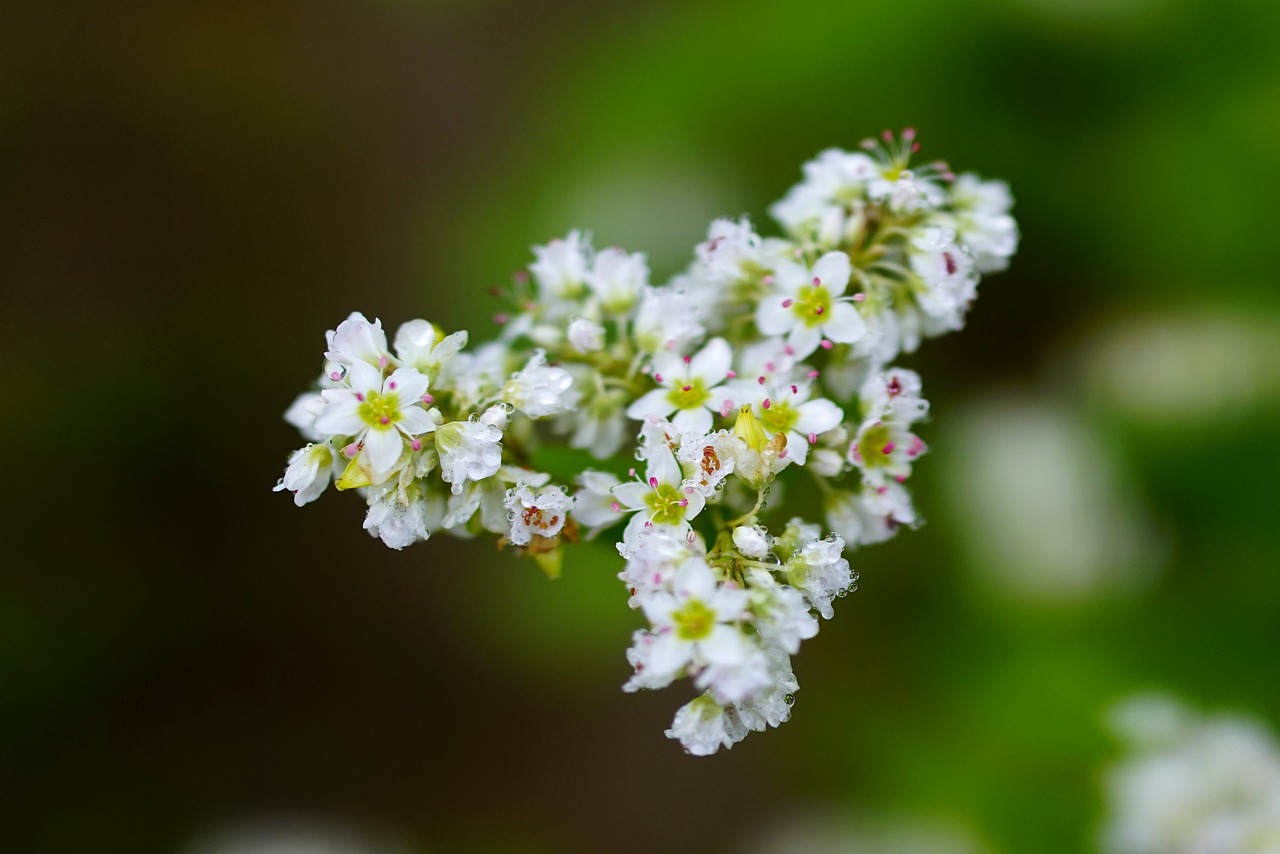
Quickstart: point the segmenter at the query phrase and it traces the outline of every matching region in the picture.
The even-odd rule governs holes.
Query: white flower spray
[[[762,238],[747,219],[714,221],[688,268],[664,285],[653,285],[645,255],[594,247],[580,230],[533,250],[535,262],[514,278],[500,338],[468,352],[466,332],[449,333],[422,319],[402,324],[390,349],[380,321],[353,314],[327,334],[324,369],[313,391],[298,397],[284,415],[309,444],[292,454],[276,490],[291,492],[298,506],[316,499],[331,483],[365,498],[369,533],[396,549],[442,532],[469,538],[488,531],[556,577],[567,542],[607,534],[617,538],[627,602],[647,619],[626,656],[635,669],[625,690],[656,689],[686,677],[703,693],[679,710],[667,734],[692,754],[706,755],[789,719],[797,685],[790,658],[858,581],[843,552],[887,539],[917,519],[905,482],[927,446],[912,430],[927,411],[918,374],[890,364],[929,337],[961,328],[982,274],[1005,269],[1019,241],[1006,185],[953,174],[944,163],[911,166],[919,144],[911,130],[864,143],[862,152],[826,151],[804,167],[804,180],[771,209],[786,236]],[[784,489],[798,500],[770,519]],[[795,515],[806,511],[824,517],[829,532]],[[563,471],[570,453],[582,456],[582,465]],[[539,453],[552,441],[576,450]]]

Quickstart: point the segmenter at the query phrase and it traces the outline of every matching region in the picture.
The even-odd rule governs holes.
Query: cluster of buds
[[[396,549],[443,532],[470,538],[487,531],[557,575],[566,541],[615,535],[630,605],[647,618],[627,654],[634,670],[625,690],[660,688],[687,676],[702,693],[677,711],[668,733],[693,754],[706,755],[788,719],[797,686],[790,658],[857,581],[844,552],[887,539],[917,519],[905,482],[927,446],[912,430],[927,411],[918,374],[890,363],[928,338],[961,327],[981,274],[1004,268],[1019,239],[1006,185],[951,173],[943,163],[910,168],[918,145],[911,130],[852,152],[829,150],[804,166],[804,180],[770,209],[787,236],[762,238],[746,219],[714,221],[688,268],[665,285],[653,286],[645,256],[614,248],[596,250],[580,231],[536,248],[528,272],[515,275],[497,339],[468,351],[466,332],[447,333],[422,319],[402,324],[390,345],[380,322],[355,313],[327,334],[326,363],[316,389],[299,397],[285,415],[310,443],[293,454],[280,484],[302,506],[333,485],[360,494],[368,505],[364,528]],[[789,513],[769,519],[788,480],[819,498],[826,528]],[[580,468],[558,472],[547,449],[565,445],[579,450]]]

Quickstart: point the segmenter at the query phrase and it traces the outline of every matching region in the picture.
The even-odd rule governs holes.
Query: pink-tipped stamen
[[[656,489],[659,484],[657,477],[652,476],[647,480],[651,488]]]
[[[763,409],[767,410],[771,408],[771,399],[765,398],[762,405]]]
[[[886,455],[892,454],[892,453],[896,447],[895,443],[889,442],[884,445],[882,451]]]
[[[420,439],[414,438],[411,443],[411,447],[414,452],[422,450],[422,443]]]
[[[793,299],[784,299],[782,302],[782,308],[790,308],[793,304]]]
[[[810,432],[808,436],[808,440],[811,445],[817,443],[818,437],[816,433]]]

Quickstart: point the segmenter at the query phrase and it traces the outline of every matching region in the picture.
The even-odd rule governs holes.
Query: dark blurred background
[[[1100,724],[1109,703],[1150,686],[1280,721],[1280,452],[1280,242],[1277,238],[1280,5],[1268,0],[1001,0],[598,2],[206,2],[25,5],[5,10],[0,40],[0,356],[19,381],[5,412],[7,550],[0,588],[0,849],[18,852],[260,851],[263,838],[311,839],[290,850],[443,852],[746,851],[793,820],[941,822],[985,851],[1089,852],[1101,813],[1098,771],[1115,753]],[[909,357],[934,405],[927,457],[913,480],[926,527],[852,556],[863,583],[795,661],[801,685],[792,722],[711,759],[690,759],[662,735],[684,689],[627,697],[624,650],[639,618],[627,609],[608,545],[580,549],[555,583],[485,542],[432,541],[396,554],[362,532],[359,501],[333,493],[302,511],[270,490],[298,439],[280,413],[319,371],[324,332],[355,309],[394,325],[420,315],[481,340],[494,332],[487,289],[527,262],[529,246],[576,227],[648,255],[657,281],[681,269],[713,216],[749,213],[759,223],[815,152],[908,124],[919,128],[925,154],[1012,184],[1024,240],[1010,272],[986,280],[967,329]]]

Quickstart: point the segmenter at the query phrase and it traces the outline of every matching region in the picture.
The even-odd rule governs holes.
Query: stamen
[[[810,444],[816,444],[818,437],[816,433],[810,432],[808,435],[808,440]]]
[[[395,390],[398,384],[394,381],[392,381],[388,383],[388,389],[391,390]]]
[[[382,424],[386,425],[390,423],[390,420],[388,416],[383,416],[379,419]]]
[[[736,371],[730,370],[726,372],[726,379],[736,379],[737,375]]]
[[[495,324],[501,326],[506,325],[509,321],[509,316],[505,313],[500,313],[493,315],[492,320]]]
[[[423,402],[429,405],[434,403],[435,398],[432,394],[428,393],[421,398]]]
[[[683,360],[685,364],[690,364],[691,362],[691,357],[687,355],[683,357]]]
[[[815,309],[815,314],[822,315],[825,311],[825,307],[821,306],[817,306]]]
[[[651,476],[648,480],[648,482],[651,488],[656,489],[659,483],[657,478],[655,476]]]
[[[770,409],[771,405],[770,399],[766,398],[763,402],[762,407],[766,410]]]
[[[685,385],[682,387],[682,391],[687,392],[691,391],[692,387],[691,385]]]
[[[794,356],[795,352],[794,348],[790,344],[786,344],[783,349],[784,353],[789,356]]]
[[[764,376],[760,376],[759,378],[758,376],[758,384],[763,386],[766,382],[766,378]]]
[[[690,501],[686,498],[679,500],[678,504],[682,507],[687,507]]]
[[[852,295],[851,299],[856,302],[863,302],[866,298],[866,294],[860,292]]]
[[[342,453],[349,458],[354,457],[359,450],[359,445],[355,441],[342,448]]]
[[[816,370],[812,370],[807,373],[807,377],[810,379],[816,379],[820,374],[820,372]]]
[[[411,443],[411,447],[414,452],[422,450],[422,444],[421,440],[415,437]]]
[[[618,501],[612,501],[610,507],[615,512],[621,512],[621,507]]]
[[[794,384],[793,383],[790,387],[792,394],[798,394],[798,386]]]
[[[363,402],[365,399],[363,394],[358,392],[357,392],[355,396],[357,400]]]
[[[790,299],[786,299],[782,301],[782,307],[787,308],[791,307],[794,301]]]
[[[890,442],[885,444],[882,450],[885,455],[889,455],[893,452],[896,446],[894,442]]]
[[[830,350],[834,347],[833,342],[827,339],[823,339],[821,342],[821,346],[823,349]]]
[[[655,382],[662,383],[664,379],[660,373],[656,373],[652,376]]]
[[[380,367],[385,369],[389,363],[388,359],[385,355],[380,357],[378,363]]]
[[[819,287],[821,284],[821,280],[817,277],[813,277],[812,283],[814,287]]]

